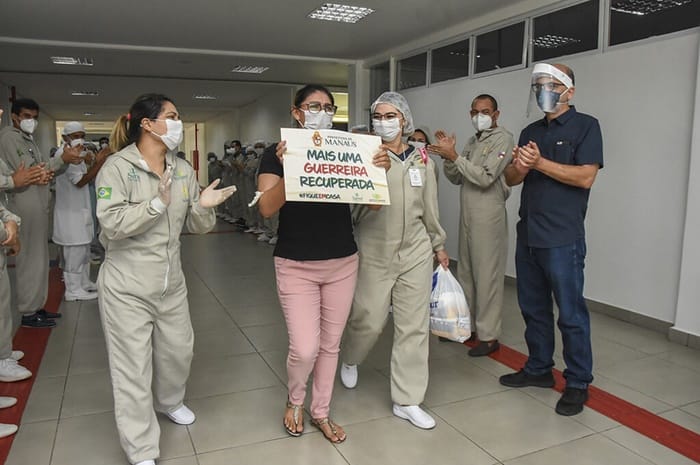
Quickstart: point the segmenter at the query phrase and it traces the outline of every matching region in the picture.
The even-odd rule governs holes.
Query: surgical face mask
[[[333,116],[328,114],[324,111],[320,111],[317,113],[313,113],[307,110],[304,110],[304,123],[303,127],[307,129],[311,129],[315,130],[322,129],[330,129],[332,126],[332,120]]]
[[[100,147],[103,149],[107,148],[109,145],[108,143],[104,143],[104,142],[100,144]]]
[[[226,154],[232,155],[235,154],[235,149],[231,148],[228,148],[225,150]]]
[[[417,149],[420,149],[425,147],[426,143],[421,141],[408,141],[408,144],[411,145]]]
[[[20,121],[20,129],[27,134],[33,134],[38,124],[37,120],[35,119],[31,118],[29,119],[24,119]]]
[[[390,120],[385,120],[373,119],[372,122],[374,129],[375,134],[381,137],[384,142],[388,142],[393,141],[400,135],[402,131],[400,118],[397,117]]]
[[[169,150],[173,150],[179,146],[183,139],[183,124],[181,120],[177,120],[165,119],[167,129],[165,134],[161,135],[154,132],[152,133],[159,137],[163,142]]]
[[[481,132],[492,127],[493,121],[490,115],[486,115],[481,113],[478,113],[471,118],[472,123],[477,132]]]
[[[562,93],[558,93],[554,91],[550,91],[542,88],[536,91],[537,106],[545,113],[550,113],[555,112],[561,96],[568,91],[568,89]]]
[[[84,142],[85,141],[81,138],[79,139],[74,139],[70,141],[70,146],[72,147],[76,147],[83,144]]]
[[[254,148],[254,152],[259,156],[261,156],[263,154],[264,150],[263,148]]]

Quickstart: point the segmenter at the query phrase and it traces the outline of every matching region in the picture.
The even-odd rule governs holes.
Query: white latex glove
[[[160,179],[158,187],[158,196],[161,202],[166,206],[170,205],[171,197],[171,193],[172,177],[173,169],[172,165],[168,164],[163,174]]]
[[[204,208],[212,208],[222,203],[237,191],[236,185],[229,186],[221,189],[216,189],[220,182],[220,179],[216,179],[206,188],[200,193],[199,205]]]

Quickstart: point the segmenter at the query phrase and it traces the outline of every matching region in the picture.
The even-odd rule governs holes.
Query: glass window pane
[[[477,73],[500,69],[516,65],[522,64],[523,58],[523,47],[525,23],[521,22],[504,28],[479,35],[476,39],[476,63],[475,72]]]
[[[401,90],[414,87],[425,86],[426,82],[427,56],[427,52],[403,59],[398,62],[397,67],[398,84],[397,86],[398,90]]]
[[[538,17],[534,19],[533,44],[533,61],[540,61],[559,56],[568,55],[598,48],[599,0],[593,0]]]
[[[469,62],[469,38],[462,41],[432,50],[431,71],[431,81],[432,83],[468,76]]]
[[[370,103],[372,102],[384,92],[390,90],[390,65],[388,61],[370,68]]]
[[[700,0],[611,0],[610,13],[610,45],[625,43],[649,37],[700,26]]]

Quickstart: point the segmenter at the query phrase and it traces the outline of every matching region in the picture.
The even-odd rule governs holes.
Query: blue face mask
[[[568,89],[561,93],[544,89],[539,89],[536,93],[536,98],[538,106],[543,112],[548,113],[552,113],[556,111],[557,105],[561,96],[564,93],[568,91]]]

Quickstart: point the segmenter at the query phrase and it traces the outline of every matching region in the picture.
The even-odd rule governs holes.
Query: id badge
[[[422,187],[423,184],[420,172],[420,170],[416,168],[409,168],[409,173],[410,183],[412,187]]]

